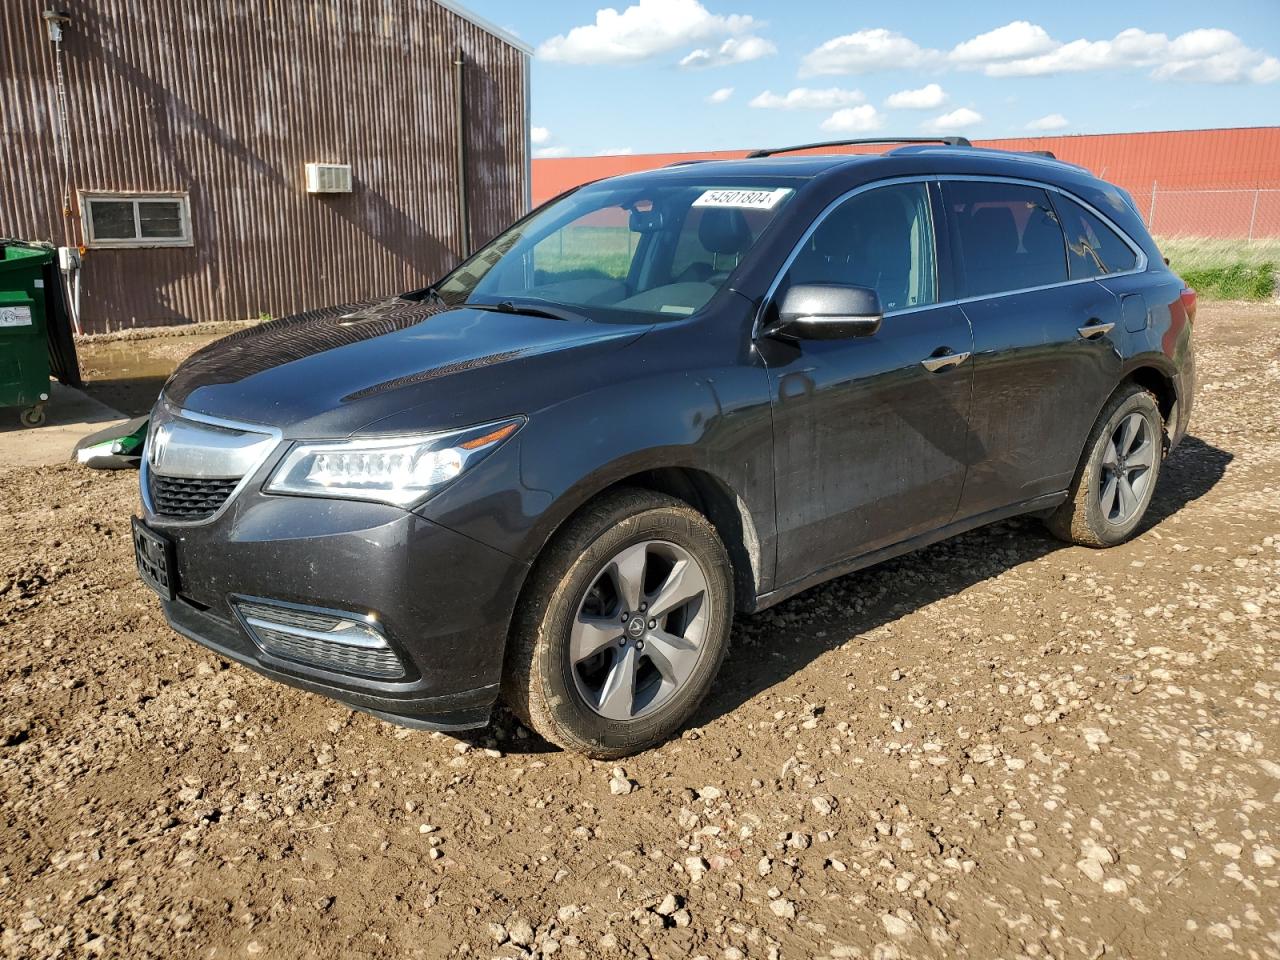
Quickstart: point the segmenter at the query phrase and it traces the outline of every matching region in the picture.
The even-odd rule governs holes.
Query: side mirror
[[[874,335],[881,326],[883,311],[877,292],[871,288],[830,284],[798,284],[789,289],[778,305],[778,319],[766,333],[797,339],[842,339]]]

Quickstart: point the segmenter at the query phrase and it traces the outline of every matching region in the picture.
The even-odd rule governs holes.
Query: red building
[[[1280,126],[1140,133],[1038,137],[975,141],[976,146],[1010,150],[1050,150],[1060,159],[1086,167],[1099,176],[1128,189],[1156,234],[1255,238],[1280,236]],[[533,200],[536,205],[571,187],[600,178],[664,166],[682,160],[740,158],[749,150],[547,159],[533,160]],[[841,148],[843,152],[878,152],[885,147]]]

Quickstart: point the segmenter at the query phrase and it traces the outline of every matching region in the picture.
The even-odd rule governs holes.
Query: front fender
[[[631,376],[535,412],[514,440],[419,510],[425,517],[531,564],[560,525],[594,496],[625,479],[654,470],[677,468],[708,474],[732,497],[743,517],[744,532],[755,538],[759,554],[771,568],[774,533],[773,499],[772,420],[764,368],[732,365],[697,373],[669,368]]]

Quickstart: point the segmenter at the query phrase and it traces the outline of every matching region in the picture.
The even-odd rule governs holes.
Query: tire
[[[1155,396],[1139,385],[1130,383],[1121,387],[1106,404],[1091,432],[1067,498],[1045,522],[1051,533],[1068,543],[1097,548],[1115,546],[1133,537],[1153,497],[1167,443],[1163,421]],[[1125,431],[1131,427],[1135,430],[1131,440]]]
[[[691,506],[668,496],[636,488],[605,493],[569,520],[544,551],[532,571],[513,622],[502,687],[504,701],[531,729],[553,744],[598,759],[612,759],[639,752],[665,741],[688,719],[707,694],[728,649],[733,612],[733,579],[728,553],[711,524]],[[638,595],[645,608],[628,611]],[[669,607],[686,593],[690,598]]]

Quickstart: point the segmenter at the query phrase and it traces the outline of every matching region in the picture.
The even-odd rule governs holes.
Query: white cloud
[[[1234,83],[1241,82],[1268,83],[1280,79],[1280,60],[1261,51],[1248,48],[1239,37],[1229,31],[1217,29],[1201,29],[1182,34],[1169,43],[1167,54],[1162,56],[1152,75],[1158,79],[1180,79],[1213,83]]]
[[[530,133],[531,140],[534,145],[546,145],[551,139],[551,132],[547,127],[533,126]]]
[[[886,98],[885,105],[890,108],[903,109],[932,109],[940,106],[946,101],[947,96],[942,87],[936,83],[931,83],[921,88],[904,90],[895,93]]]
[[[831,110],[842,107],[865,103],[865,96],[860,90],[835,88],[817,89],[799,87],[791,90],[783,96],[766,90],[751,100],[749,105],[754,108],[795,110],[802,109],[814,109]]]
[[[1280,57],[1249,46],[1233,32],[1218,28],[1195,29],[1170,39],[1167,35],[1130,27],[1110,39],[1075,39],[1065,43],[1055,39],[1040,25],[1020,19],[965,40],[946,53],[923,47],[904,35],[882,28],[863,30],[829,39],[802,58],[800,76],[860,73],[909,68],[943,68],[979,69],[991,77],[1039,76],[1064,73],[1111,70],[1146,69],[1155,80],[1182,80],[1206,83],[1271,83],[1280,81]]]
[[[870,104],[837,110],[821,123],[822,130],[830,132],[847,133],[867,132],[879,129],[884,125],[884,117]]]
[[[622,156],[633,155],[635,151],[630,147],[611,147],[596,152],[594,156],[602,157],[609,156]]]
[[[1261,84],[1275,82],[1280,79],[1280,59],[1269,56],[1249,70],[1249,77],[1252,82]]]
[[[1189,31],[1170,40],[1167,35],[1130,28],[1107,40],[1080,39],[1058,45],[1051,51],[1035,56],[985,64],[984,71],[989,76],[1039,76],[1064,73],[1133,68],[1151,68],[1151,78],[1159,80],[1182,80],[1207,83],[1270,83],[1280,79],[1280,61],[1261,50],[1249,48],[1235,33],[1220,29],[1201,29]]]
[[[1003,62],[987,64],[983,70],[991,77],[1047,75],[1068,72],[1083,72],[1105,69],[1115,64],[1116,56],[1112,43],[1108,41],[1090,41],[1082,39],[1059,46],[1052,52],[1035,57]]]
[[[804,56],[800,69],[800,76],[847,74],[869,72],[877,70],[919,67],[936,60],[939,55],[937,51],[922,48],[913,41],[898,33],[880,28],[859,31],[828,40]]]
[[[1051,113],[1030,122],[1026,126],[1027,130],[1040,131],[1048,131],[1059,130],[1068,126],[1069,122],[1061,113]]]
[[[1020,20],[981,34],[959,44],[950,52],[949,59],[958,64],[975,64],[1031,57],[1045,53],[1055,48],[1057,44],[1041,26]]]
[[[538,47],[537,56],[546,60],[577,64],[636,63],[693,43],[719,37],[745,34],[763,25],[751,16],[734,14],[724,15],[712,14],[697,0],[639,0],[620,12],[612,8],[597,9],[595,22],[575,27],[563,34],[552,37]]]
[[[533,151],[533,156],[537,159],[558,158],[570,155],[570,148],[563,146],[549,146],[537,148]]]
[[[961,107],[957,109],[939,116],[927,124],[927,128],[936,132],[943,133],[964,130],[984,121],[982,115],[973,109],[966,107]]]
[[[735,88],[731,87],[724,87],[716,90],[706,98],[707,102],[713,104],[721,104],[727,102],[734,94]]]
[[[679,61],[679,66],[687,68],[701,68],[723,66],[751,61],[775,54],[778,48],[770,41],[754,35],[738,38],[732,37],[724,40],[718,48],[714,50],[703,48],[695,49]]]

